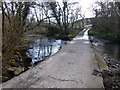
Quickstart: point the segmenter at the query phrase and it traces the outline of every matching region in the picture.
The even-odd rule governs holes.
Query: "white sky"
[[[82,9],[83,15],[84,13],[86,18],[89,17],[93,17],[92,4],[93,6],[94,2],[98,1],[96,0],[76,0],[79,1]]]
[[[82,13],[84,14],[86,18],[91,17],[93,17],[92,6],[93,3],[97,1],[98,0],[67,0],[70,2],[79,2],[80,5],[82,9]],[[57,0],[58,2],[62,2],[64,0]]]

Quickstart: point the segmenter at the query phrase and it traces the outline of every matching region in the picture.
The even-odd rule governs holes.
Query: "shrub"
[[[46,35],[49,37],[55,37],[59,36],[59,32],[60,32],[59,28],[56,26],[49,26],[47,27],[47,31]]]

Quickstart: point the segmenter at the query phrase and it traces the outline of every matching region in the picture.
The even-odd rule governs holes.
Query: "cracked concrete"
[[[54,77],[48,76],[51,78],[55,80],[62,81],[67,81],[74,82],[78,83],[79,82],[75,80],[65,79],[59,79]]]
[[[84,40],[82,37],[81,39],[82,35],[81,32],[79,35],[74,38],[71,42],[66,45],[56,54],[52,56],[47,60],[44,61],[36,66],[37,67],[32,68],[25,72],[2,84],[3,88],[100,88],[104,87],[102,77],[93,75],[93,71],[95,70],[99,70],[98,65],[96,60],[92,49],[90,43],[89,45],[89,40]]]

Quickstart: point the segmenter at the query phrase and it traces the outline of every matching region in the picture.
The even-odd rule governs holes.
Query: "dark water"
[[[46,56],[47,57],[50,56],[58,52],[61,48],[66,42],[61,40],[49,39],[45,38],[43,39],[37,39],[30,43],[29,47],[27,51],[27,55],[32,58],[32,64],[36,63],[36,62],[44,60]]]
[[[103,45],[104,51],[103,53],[107,54],[112,58],[115,60],[119,60],[120,62],[120,45],[115,44],[111,43],[107,43]]]
[[[101,39],[96,39],[94,43],[93,41],[93,43],[101,53],[110,57],[114,60],[116,60],[120,61],[120,45],[118,44],[113,43],[109,41]]]

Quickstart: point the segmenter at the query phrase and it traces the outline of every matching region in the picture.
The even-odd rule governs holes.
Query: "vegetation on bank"
[[[95,17],[92,21],[92,27],[90,31],[89,32],[90,35],[93,35],[101,38],[108,39],[117,43],[120,43],[120,2],[110,2],[109,0],[107,1],[102,1],[96,2],[96,6],[94,7],[93,8],[93,9],[95,13]],[[100,8],[95,8],[98,7]]]
[[[38,35],[42,37],[55,38],[57,39],[70,40],[76,35],[78,34],[81,29],[82,28],[80,24],[77,27],[73,25],[75,25],[77,20],[82,16],[80,11],[80,7],[76,7],[74,10],[71,8],[78,4],[77,2],[73,3],[65,2],[63,2],[63,6],[59,6],[61,5],[57,2],[41,2],[37,1],[39,2],[24,2],[25,1],[19,2],[1,2],[1,5],[0,10],[2,10],[2,55],[2,76],[0,76],[1,79],[2,77],[2,81],[5,81],[11,78],[16,75],[18,75],[29,68],[26,64],[30,64],[30,63],[32,59],[26,56],[26,50],[29,41],[26,40],[27,35]]]
[[[60,33],[60,31],[57,27],[53,26],[51,26],[47,28],[46,33],[45,32],[46,37],[51,38],[53,38],[65,40],[72,40],[72,38],[76,36],[82,29],[83,28],[72,28],[68,33],[67,37],[61,36],[62,35],[58,33]]]
[[[96,29],[92,27],[89,31],[88,34],[91,36],[95,36],[95,37],[104,39],[109,40],[116,43],[120,44],[119,40],[120,42],[120,36],[119,32],[117,37],[114,35],[117,33],[113,32],[105,31],[100,29]]]

